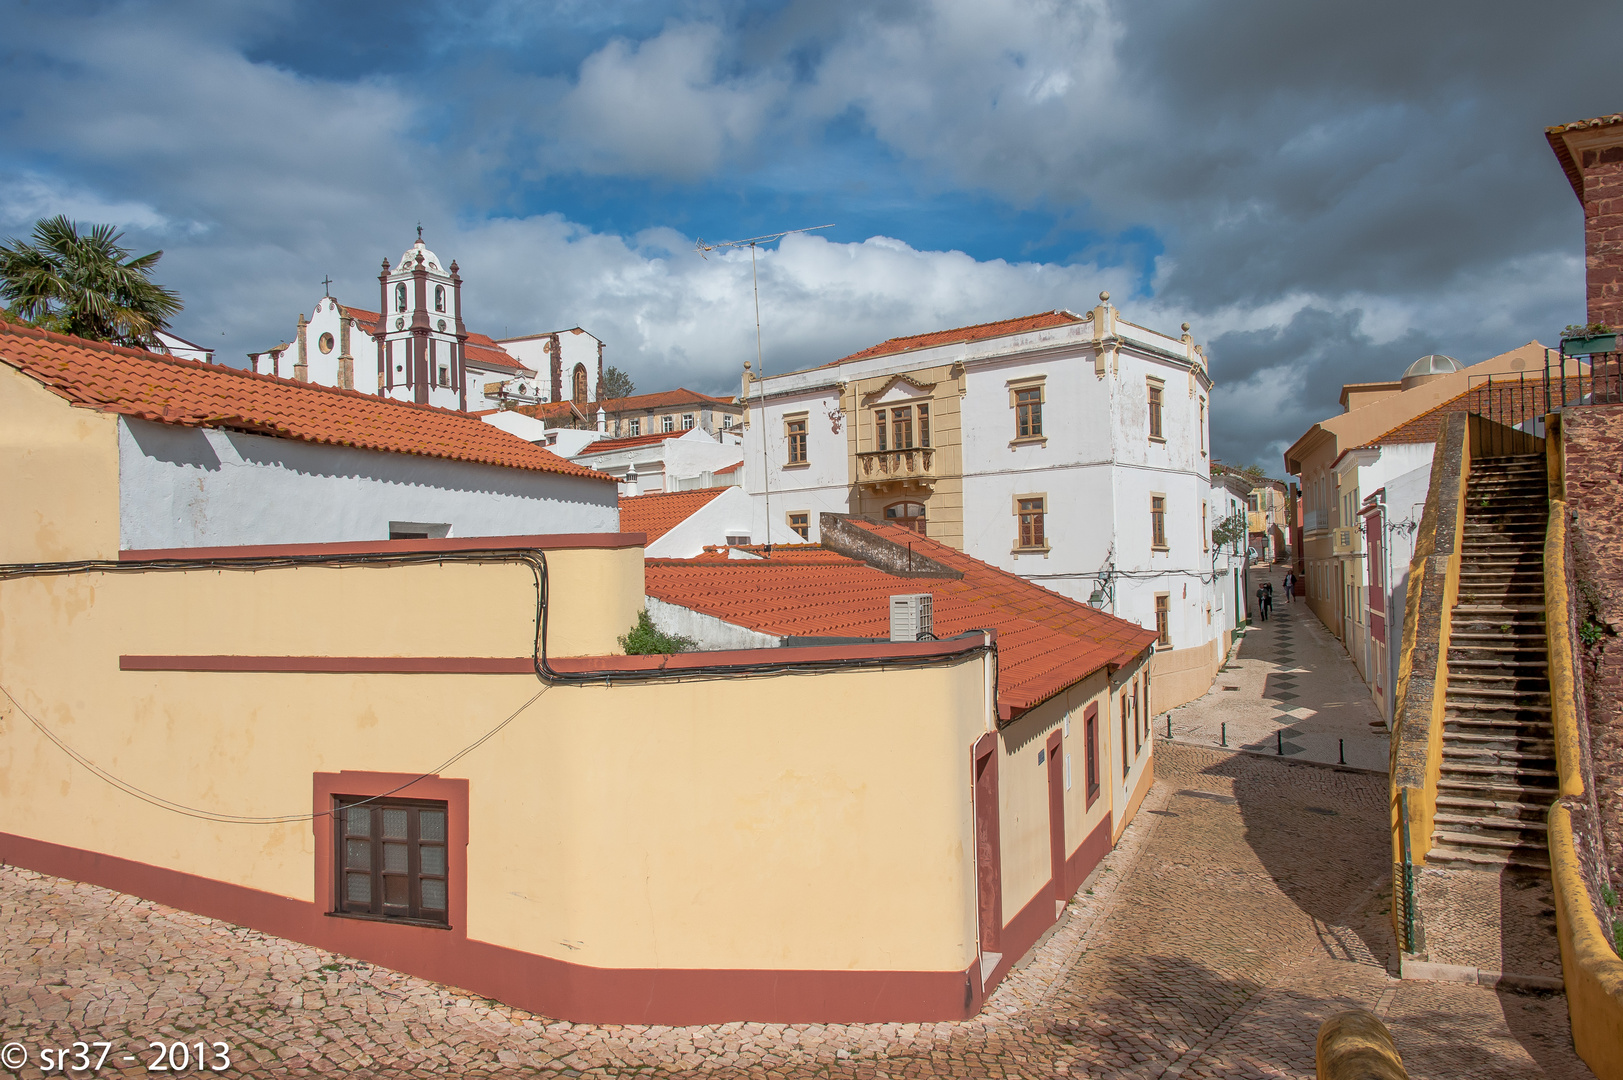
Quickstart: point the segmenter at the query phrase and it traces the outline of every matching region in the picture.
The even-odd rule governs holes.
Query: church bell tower
[[[379,277],[380,285],[379,394],[396,399],[465,410],[467,406],[465,347],[467,335],[460,304],[461,281],[455,261],[446,270],[435,253],[425,247],[419,225],[417,240],[393,267],[385,260]]]

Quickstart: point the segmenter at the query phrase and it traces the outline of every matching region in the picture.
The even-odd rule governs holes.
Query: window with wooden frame
[[[924,504],[916,501],[905,501],[887,505],[882,512],[885,523],[898,525],[922,535],[926,533],[926,508]]]
[[[1201,398],[1199,404],[1199,427],[1197,434],[1200,446],[1201,457],[1207,456],[1206,437],[1206,399]]]
[[[1164,383],[1158,379],[1151,378],[1147,380],[1148,396],[1148,424],[1149,438],[1153,441],[1164,441],[1163,426],[1163,411]]]
[[[806,464],[808,460],[807,454],[808,422],[806,413],[785,418],[785,431],[787,447],[787,465],[797,465]]]
[[[1140,707],[1140,687],[1139,680],[1135,679],[1132,685],[1135,738],[1135,753],[1141,753],[1143,748],[1143,740],[1147,739],[1148,733],[1148,724],[1147,719]]]
[[[1151,505],[1150,509],[1151,545],[1153,549],[1164,550],[1168,549],[1166,527],[1166,496],[1158,494],[1152,494],[1150,498]]]
[[[338,913],[443,926],[449,924],[448,830],[447,803],[384,798],[338,798],[335,805],[337,909]]]
[[[1009,383],[1010,403],[1015,413],[1015,442],[1044,440],[1043,421],[1043,406],[1045,399],[1045,379],[1033,379]]]
[[[1155,627],[1158,637],[1157,644],[1161,646],[1170,646],[1170,593],[1158,593],[1154,598]]]
[[[930,434],[930,406],[926,403],[921,403],[915,406],[917,417],[918,447],[927,448],[931,447]]]
[[[1201,524],[1202,546],[1203,552],[1209,551],[1211,539],[1210,532],[1208,528],[1208,505],[1203,502],[1201,508]]]
[[[1016,550],[1046,551],[1048,547],[1045,524],[1046,512],[1046,494],[1030,494],[1015,496],[1015,508],[1018,524]]]
[[[789,528],[803,540],[809,540],[809,511],[796,511],[787,513],[787,520]]]
[[[1100,768],[1098,714],[1098,705],[1094,703],[1087,706],[1084,713],[1085,763],[1085,777],[1086,781],[1085,800],[1086,807],[1090,807],[1097,798],[1100,790]]]

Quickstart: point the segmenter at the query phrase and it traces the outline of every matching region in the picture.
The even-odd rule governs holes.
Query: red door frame
[[[972,767],[975,825],[977,900],[981,952],[1001,952],[1001,933],[1003,926],[1001,886],[1001,857],[998,772],[998,736],[994,733],[986,733],[972,746]]]
[[[1051,856],[1051,877],[1055,900],[1063,902],[1070,898],[1066,886],[1066,851],[1064,813],[1064,780],[1062,763],[1060,759],[1062,748],[1062,732],[1057,730],[1047,739],[1049,824]]]

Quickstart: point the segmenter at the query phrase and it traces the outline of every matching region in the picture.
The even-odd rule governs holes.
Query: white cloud
[[[14,176],[0,176],[0,227],[8,229],[28,229],[41,218],[64,214],[74,221],[106,224],[158,233],[171,229],[171,220],[144,202],[111,200],[78,184],[31,172],[25,172]],[[194,226],[186,231],[197,231]]]

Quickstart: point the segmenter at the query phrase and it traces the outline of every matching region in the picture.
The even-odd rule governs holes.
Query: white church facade
[[[329,294],[318,299],[308,319],[301,313],[292,340],[248,356],[254,371],[313,383],[370,392],[396,400],[470,412],[506,405],[543,403],[573,396],[561,386],[567,369],[571,392],[595,391],[602,374],[602,342],[578,330],[500,341],[468,329],[463,318],[462,279],[456,261],[446,265],[423,242],[420,231],[417,241],[392,265],[385,259],[379,277],[379,311],[342,304]],[[592,345],[582,349],[575,340],[583,335]]]

